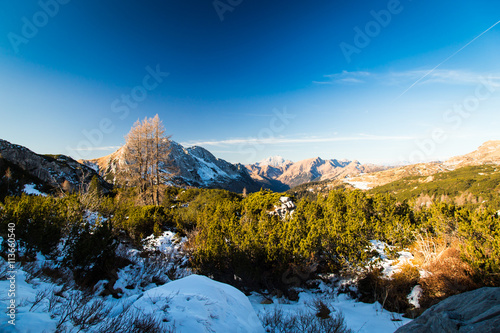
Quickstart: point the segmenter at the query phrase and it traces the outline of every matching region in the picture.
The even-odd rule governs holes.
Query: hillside
[[[79,163],[70,157],[63,155],[41,155],[34,152],[25,147],[0,139],[0,193],[20,194],[26,185],[38,188],[44,192],[67,191],[78,190],[82,187],[89,184],[93,177],[97,176],[102,186],[105,190],[111,188],[111,185],[104,181],[93,169]]]
[[[354,177],[350,177],[346,182],[351,183],[354,187],[365,186],[368,188],[372,188],[384,185],[408,177],[419,177],[430,176],[440,172],[446,172],[456,170],[463,167],[472,166],[477,166],[487,164],[500,164],[500,140],[490,141],[484,143],[476,150],[470,153],[464,155],[453,157],[443,162],[439,162],[421,163],[404,166],[365,175],[361,175]]]
[[[456,204],[473,203],[480,203],[486,200],[490,200],[495,199],[500,191],[500,167],[489,164],[476,166],[464,166],[452,171],[440,172],[430,176],[416,176],[406,177],[370,190],[369,193],[391,193],[401,200],[420,197],[425,198],[429,201],[433,198],[447,200],[453,200]]]

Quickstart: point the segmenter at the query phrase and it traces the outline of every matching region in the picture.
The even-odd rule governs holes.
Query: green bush
[[[146,205],[148,206],[136,207],[131,208],[128,212],[129,215],[123,224],[124,228],[135,242],[139,243],[144,238],[156,232],[155,236],[158,236],[160,232],[167,222],[167,216],[165,208],[162,206]]]
[[[49,255],[55,251],[62,235],[63,228],[66,224],[67,215],[65,211],[65,207],[60,200],[51,197],[33,196],[23,195],[19,197],[7,197],[4,204],[0,210],[0,223],[1,229],[0,233],[5,239],[9,223],[14,223],[16,239],[20,245],[26,248],[26,254],[32,256],[39,250],[45,255]]]
[[[85,223],[73,226],[69,236],[65,244],[65,251],[66,255],[63,261],[63,264],[73,270],[76,282],[84,286],[91,286],[100,280],[107,277],[115,266],[116,256],[115,252],[118,245],[117,241],[110,223],[106,222],[101,224],[92,225]]]

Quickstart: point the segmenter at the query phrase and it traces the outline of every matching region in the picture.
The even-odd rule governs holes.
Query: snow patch
[[[408,300],[410,304],[414,306],[416,308],[420,308],[419,300],[423,292],[423,290],[421,286],[420,285],[416,285],[408,296]]]
[[[367,190],[371,189],[371,183],[367,182],[359,181],[350,181],[349,179],[345,179],[344,182],[356,188],[356,189]]]
[[[47,194],[43,193],[36,189],[36,185],[34,184],[26,184],[24,187],[23,191],[25,194],[32,195],[47,196]]]
[[[207,162],[207,161],[201,158],[191,154],[200,164],[196,171],[203,181],[206,183],[217,178],[222,177],[237,178],[237,175],[233,175],[231,176],[221,169],[215,164],[211,162]]]
[[[157,237],[151,235],[143,240],[144,248],[145,250],[154,251],[159,251],[165,254],[171,254],[179,252],[183,244],[187,241],[187,237],[180,238],[176,236],[175,232],[169,231],[165,231],[161,236]]]
[[[370,240],[371,245],[368,251],[374,251],[378,253],[378,258],[372,259],[372,262],[379,261],[374,264],[382,269],[382,273],[386,278],[390,278],[393,274],[399,272],[404,265],[412,265],[411,261],[414,259],[413,255],[407,251],[401,251],[397,252],[399,256],[397,260],[390,260],[387,255],[387,251],[391,251],[394,247],[390,246],[387,244],[378,240]]]

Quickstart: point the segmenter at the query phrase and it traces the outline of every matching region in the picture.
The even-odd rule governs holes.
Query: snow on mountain
[[[279,156],[274,156],[263,160],[260,162],[246,166],[250,173],[253,179],[265,185],[269,188],[276,191],[282,191],[301,184],[313,181],[317,181],[339,179],[352,176],[384,169],[383,167],[368,164],[364,165],[356,161],[331,159],[329,160],[324,160],[319,157],[303,160],[295,163],[284,159]]]
[[[222,159],[217,158],[207,150],[197,146],[186,148],[174,141],[168,141],[169,148],[170,152],[161,158],[161,168],[172,176],[169,181],[177,185],[210,188],[220,188],[240,192],[245,188],[249,191],[257,191],[260,187],[249,175],[247,171],[243,166],[238,164],[234,165]],[[125,147],[121,147],[119,150],[107,156],[97,159],[83,162],[85,163],[98,165],[100,174],[104,177],[108,178],[112,178],[126,163],[124,155]]]
[[[274,167],[281,167],[285,165],[293,163],[293,162],[289,160],[285,160],[282,156],[276,155],[277,156],[272,156],[262,160],[256,164],[260,165],[258,166],[264,166],[266,165]]]
[[[35,184],[25,184],[24,187],[23,192],[26,194],[30,195],[34,195],[47,196],[47,194],[41,192],[37,189]]]
[[[70,157],[63,155],[42,155],[34,152],[25,147],[0,139],[0,171],[3,175],[8,168],[11,173],[11,178],[9,182],[16,185],[16,192],[11,185],[10,190],[11,193],[30,191],[31,186],[35,186],[39,189],[49,192],[53,192],[57,190],[77,190],[90,183],[91,179],[96,175],[104,189],[107,190],[112,187],[102,179],[98,175],[93,169],[76,161]],[[5,179],[0,176],[0,187]],[[24,184],[28,186],[23,188]]]

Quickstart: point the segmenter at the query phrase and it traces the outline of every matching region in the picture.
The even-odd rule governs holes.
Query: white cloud
[[[366,78],[372,75],[371,73],[362,71],[350,72],[344,70],[340,73],[324,75],[328,80],[324,81],[314,81],[314,83],[319,84],[324,84],[345,83],[349,83],[353,84],[360,83],[364,83]]]
[[[95,147],[77,148],[71,148],[75,151],[113,151],[118,149],[122,147],[118,146],[106,146],[104,147]]]
[[[243,145],[250,145],[254,144],[263,145],[283,145],[296,144],[319,143],[337,142],[346,141],[392,141],[411,140],[415,138],[408,136],[384,136],[364,134],[357,134],[359,135],[347,136],[321,137],[307,136],[295,138],[275,137],[262,139],[258,138],[239,138],[224,140],[203,141],[187,142],[180,143],[184,146],[220,146]]]

